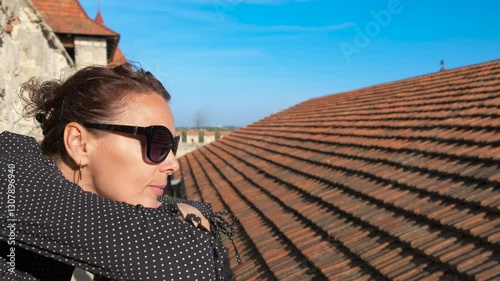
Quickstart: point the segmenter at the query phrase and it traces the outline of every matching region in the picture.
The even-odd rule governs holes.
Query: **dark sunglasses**
[[[145,127],[120,125],[89,123],[84,123],[83,126],[94,129],[127,133],[135,135],[142,135],[146,136],[146,155],[149,160],[155,163],[160,163],[165,160],[171,149],[175,155],[177,150],[180,137],[179,135],[174,137],[170,130],[164,126],[157,125]]]

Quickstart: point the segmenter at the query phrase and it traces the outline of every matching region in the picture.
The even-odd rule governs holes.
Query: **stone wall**
[[[6,130],[14,132],[31,135],[40,140],[42,136],[38,124],[32,120],[25,120],[22,116],[22,105],[19,98],[19,86],[33,77],[39,77],[44,80],[60,79],[75,72],[74,63],[57,37],[52,30],[43,20],[41,16],[34,8],[29,0],[0,0],[0,133]],[[98,64],[107,65],[106,43],[104,39],[96,38],[92,41],[85,38],[77,38],[74,45],[82,47],[77,57],[82,65]],[[92,275],[81,270],[76,269],[72,281],[88,281],[93,280]]]
[[[75,48],[75,62],[78,69],[82,68],[89,65],[107,65],[107,43],[105,38],[101,37],[91,37],[75,36],[74,42]]]
[[[19,85],[35,76],[40,77],[45,80],[59,78],[74,72],[73,62],[52,30],[42,19],[40,15],[33,7],[29,0],[0,0],[0,122],[0,132],[7,130],[19,133],[28,134],[40,138],[39,126],[32,120],[25,120],[21,117],[22,107],[18,94]]]

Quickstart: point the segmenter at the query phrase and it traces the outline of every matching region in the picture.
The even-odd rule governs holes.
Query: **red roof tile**
[[[83,8],[77,0],[32,0],[34,7],[41,13],[43,18],[56,33],[103,36],[109,36],[118,37],[119,34],[110,29],[95,22],[87,16]]]
[[[127,62],[127,60],[126,58],[119,47],[117,47],[115,51],[112,59],[109,65],[121,65]]]
[[[500,60],[490,62],[464,67],[309,100],[246,127],[180,158],[181,170],[174,176],[183,177],[189,198],[213,203],[215,209],[228,209],[238,217],[239,235],[236,240],[243,260],[242,266],[236,264],[233,251],[229,251],[231,266],[237,280],[500,280]]]
[[[109,61],[109,65],[121,65],[127,62],[127,60],[120,48],[121,47],[117,46],[113,54],[113,56],[110,62]],[[105,27],[105,23],[103,19],[102,15],[99,8],[98,12],[94,21],[99,24]]]

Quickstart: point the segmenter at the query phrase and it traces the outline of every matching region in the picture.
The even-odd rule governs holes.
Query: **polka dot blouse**
[[[89,192],[85,192],[77,185],[65,179],[52,160],[43,156],[39,146],[33,138],[3,131],[0,135],[0,217],[2,224],[0,239],[1,256],[0,261],[0,280],[70,280],[74,267],[78,267],[93,273],[115,280],[224,280],[223,263],[224,249],[221,244],[219,231],[214,224],[210,233],[180,219],[181,214],[175,202],[167,200],[157,209],[147,208],[109,200]],[[210,206],[199,202],[187,202],[200,210],[212,223],[214,215]]]

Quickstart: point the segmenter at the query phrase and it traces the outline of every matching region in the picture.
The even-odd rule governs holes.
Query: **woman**
[[[0,260],[0,280],[69,280],[75,266],[111,279],[122,280],[223,280],[223,250],[218,232],[229,233],[219,215],[212,213],[210,206],[198,202],[178,203],[157,201],[166,185],[166,177],[180,168],[175,155],[179,138],[175,134],[173,117],[168,104],[170,96],[162,85],[151,73],[126,65],[113,68],[99,67],[84,68],[63,82],[52,81],[41,83],[34,78],[20,88],[30,95],[26,109],[27,116],[36,116],[43,130],[44,137],[40,146],[31,138],[7,132],[0,134],[0,203],[2,226],[0,246],[4,254]]]

